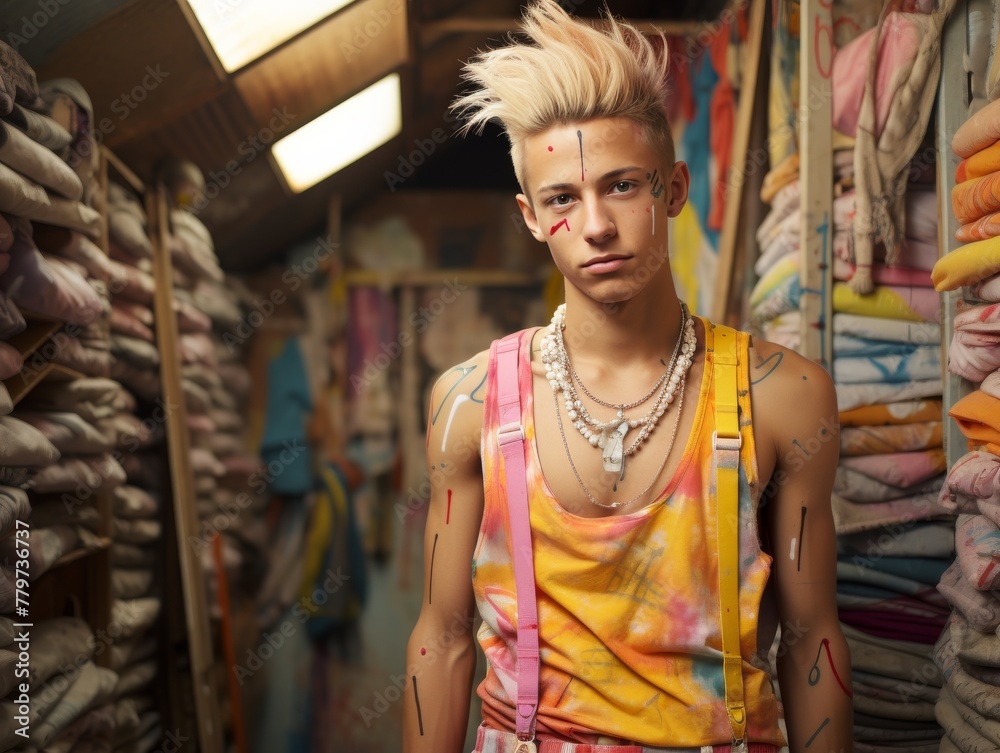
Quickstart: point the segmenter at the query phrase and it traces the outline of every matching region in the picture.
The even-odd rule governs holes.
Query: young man
[[[477,635],[490,665],[478,692],[483,702],[477,752],[588,751],[667,749],[776,751],[784,742],[765,658],[779,620],[783,628],[777,668],[791,752],[851,751],[850,660],[835,606],[835,539],[830,500],[838,452],[836,398],[830,378],[820,367],[781,347],[738,333],[736,339],[739,422],[739,653],[746,712],[744,746],[733,745],[737,727],[728,711],[722,647],[717,509],[715,345],[720,328],[688,314],[676,296],[668,262],[667,219],[678,215],[687,199],[689,171],[674,159],[664,105],[665,45],[657,49],[631,27],[613,22],[606,33],[574,20],[551,0],[537,0],[525,14],[527,42],[484,53],[466,68],[475,89],[457,102],[471,128],[499,118],[509,136],[524,220],[536,239],[547,243],[566,284],[566,302],[550,327],[520,333],[518,372],[535,593],[516,588],[505,462],[499,448],[498,359],[486,351],[445,373],[433,390],[427,452],[433,488],[426,526],[425,602],[408,644],[404,734],[405,753],[459,753],[463,747],[475,654],[471,627],[477,605],[484,621]],[[540,660],[537,709],[518,740],[518,600],[535,600]]]

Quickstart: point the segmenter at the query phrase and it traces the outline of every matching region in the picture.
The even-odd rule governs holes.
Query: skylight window
[[[354,0],[295,0],[277,3],[272,0],[187,0],[226,71],[230,73],[243,67],[284,42],[349,4]]]
[[[337,172],[397,136],[401,131],[402,118],[399,74],[392,73],[278,141],[272,147],[272,153],[292,191],[298,193]]]

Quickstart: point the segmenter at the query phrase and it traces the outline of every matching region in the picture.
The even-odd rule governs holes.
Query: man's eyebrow
[[[642,168],[637,166],[629,166],[616,169],[608,172],[598,178],[599,181],[604,181],[615,178],[627,173],[638,170],[641,172]],[[574,188],[576,184],[566,183],[558,183],[545,186],[538,189],[538,194],[551,191],[562,191]]]

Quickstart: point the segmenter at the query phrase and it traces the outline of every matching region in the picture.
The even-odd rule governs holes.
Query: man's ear
[[[690,181],[690,174],[689,169],[684,161],[676,162],[672,171],[670,185],[669,183],[670,197],[668,203],[668,217],[677,217],[683,208],[687,200],[689,191]]]
[[[542,242],[546,242],[545,236],[541,231],[535,213],[529,200],[525,194],[521,193],[516,195],[516,200],[521,211],[526,226],[537,241]]]

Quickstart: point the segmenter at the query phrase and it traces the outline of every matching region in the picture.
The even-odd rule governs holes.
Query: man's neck
[[[641,295],[622,303],[602,304],[572,290],[567,290],[567,307],[564,336],[569,353],[575,362],[614,364],[623,370],[637,364],[646,364],[661,359],[672,351],[679,335],[681,310],[679,301],[672,287],[660,295]],[[644,293],[653,293],[648,288]]]

